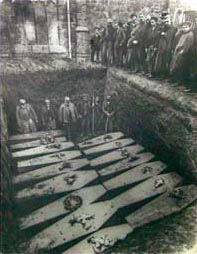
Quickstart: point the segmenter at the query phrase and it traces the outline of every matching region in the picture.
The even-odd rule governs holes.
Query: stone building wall
[[[1,39],[1,54],[16,53],[24,54],[29,53],[33,54],[40,53],[61,53],[68,57],[68,31],[67,8],[66,1],[62,0],[48,1],[36,1],[28,0],[24,1],[18,0],[13,1],[4,1],[0,3],[1,15],[0,35]],[[76,17],[76,1],[72,0],[70,3],[71,36],[72,50],[72,56],[75,57],[76,39],[76,35],[75,31],[77,22]]]

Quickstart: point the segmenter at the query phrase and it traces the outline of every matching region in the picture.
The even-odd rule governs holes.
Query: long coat
[[[91,42],[91,47],[92,49],[96,49],[99,50],[100,49],[101,41],[101,36],[98,34],[94,34],[91,39],[90,44]]]
[[[38,120],[37,116],[33,108],[30,104],[25,104],[24,107],[18,106],[16,108],[16,117],[19,130],[20,133],[27,133],[36,132],[37,130],[35,122],[39,121]]]
[[[166,25],[161,28],[159,37],[160,36],[159,40],[158,49],[155,62],[155,72],[158,73],[163,74],[167,74],[172,56],[172,48],[175,35],[175,31],[176,31],[173,27]]]
[[[77,109],[74,104],[70,102],[68,106],[66,104],[62,104],[59,109],[59,119],[60,123],[64,124],[65,123],[72,123],[77,121],[78,117],[78,113]]]
[[[192,30],[190,30],[187,32],[182,34],[175,49],[171,65],[171,73],[177,73],[177,74],[182,76],[188,72],[191,67],[192,63],[191,62],[191,58],[193,50],[194,42],[194,34]]]
[[[101,43],[102,59],[103,64],[108,64],[106,63],[112,64],[114,60],[114,44],[115,36],[116,32],[112,25],[108,25],[103,32],[101,36],[101,40],[100,41]]]
[[[51,105],[49,109],[48,109],[45,104],[43,107],[42,105],[41,112],[41,116],[42,124],[45,130],[51,130],[56,129],[56,114],[54,109]]]
[[[157,27],[153,28],[151,25],[147,30],[147,36],[146,43],[145,47],[147,48],[146,59],[148,67],[148,71],[151,73],[155,72],[154,71],[155,60],[157,52],[158,45],[159,39],[159,28]]]

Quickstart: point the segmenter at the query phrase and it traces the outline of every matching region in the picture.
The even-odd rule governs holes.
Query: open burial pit
[[[40,110],[46,98],[50,99],[56,110],[58,112],[59,107],[63,102],[65,96],[69,96],[74,103],[79,107],[79,103],[82,99],[82,94],[88,94],[91,98],[93,95],[102,97],[104,93],[104,89],[106,77],[106,69],[93,66],[89,68],[85,66],[81,68],[77,65],[72,68],[50,70],[42,68],[40,71],[38,67],[35,72],[24,71],[19,73],[2,74],[1,80],[3,87],[4,100],[8,122],[8,129],[10,134],[17,134],[16,117],[16,107],[22,97],[34,107],[40,121]],[[37,130],[41,130],[41,125],[39,125]]]
[[[115,117],[115,130],[119,130],[134,138],[137,142],[141,144],[149,151],[153,152],[159,160],[163,161],[168,165],[169,171],[177,171],[183,178],[185,184],[196,182],[196,147],[193,141],[195,135],[196,125],[195,119],[197,111],[196,106],[196,99],[175,90],[173,94],[169,84],[161,84],[138,77],[129,75],[125,72],[114,69],[106,69],[101,66],[88,65],[78,66],[72,65],[72,68],[50,70],[37,70],[34,72],[23,71],[19,73],[15,72],[5,73],[1,76],[3,87],[3,96],[8,125],[9,135],[17,134],[16,124],[15,111],[19,98],[23,97],[32,104],[39,116],[40,108],[45,98],[49,98],[58,110],[59,105],[62,103],[65,96],[70,96],[73,102],[77,104],[81,95],[85,93],[98,95],[103,99],[104,95],[109,94],[113,94],[117,109]],[[196,239],[197,205],[195,202],[193,205],[186,209],[176,216],[171,216],[143,227],[134,231],[123,241],[119,242],[111,249],[106,253],[122,253],[126,254],[135,253],[159,253],[166,254],[178,252],[182,253],[185,248],[192,248]],[[120,217],[126,211],[120,211]],[[116,221],[115,224],[120,223]]]

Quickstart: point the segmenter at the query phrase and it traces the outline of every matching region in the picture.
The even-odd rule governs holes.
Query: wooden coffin
[[[133,213],[127,217],[126,218],[127,221],[132,228],[135,228],[140,227],[146,224],[172,214],[180,212],[183,209],[189,205],[194,201],[197,199],[197,186],[193,185],[187,185],[189,186],[184,186],[173,189],[170,191],[165,193],[144,206]]]
[[[96,154],[107,152],[113,150],[119,149],[125,147],[134,143],[136,142],[133,139],[129,138],[125,139],[117,140],[116,141],[110,142],[109,143],[98,146],[85,150],[84,152],[87,156],[91,155]]]
[[[42,138],[42,137],[47,135],[51,135],[55,137],[63,136],[65,135],[63,131],[61,130],[52,130],[50,131],[43,131],[31,133],[25,134],[21,134],[10,136],[9,141],[10,144],[17,143],[21,143],[21,142],[34,140]]]
[[[18,160],[21,159],[25,159],[37,156],[45,155],[55,153],[61,152],[69,149],[73,149],[75,145],[74,144],[73,142],[64,142],[62,143],[55,143],[41,146],[34,148],[28,149],[23,151],[13,152],[12,155],[13,158]]]
[[[154,177],[119,195],[111,200],[92,204],[86,206],[81,208],[64,218],[55,223],[44,230],[31,239],[29,246],[31,250],[46,249],[50,250],[60,245],[65,244],[71,241],[79,238],[86,235],[94,232],[98,230],[115,214],[118,209],[123,207],[143,200],[165,192],[172,189],[176,186],[181,182],[181,178],[175,173],[172,173]],[[155,187],[155,182],[159,180],[163,180],[163,184],[156,188]]]
[[[127,158],[120,161],[109,166],[105,167],[98,171],[98,173],[102,176],[110,175],[111,174],[118,173],[122,171],[127,170],[136,166],[140,165],[149,161],[153,159],[154,157],[155,156],[151,153],[140,153],[142,154],[138,154],[135,160],[131,159],[132,158]]]
[[[95,171],[91,170],[93,171],[79,171],[69,172],[66,174],[60,175],[47,180],[40,183],[38,183],[28,188],[26,188],[18,192],[17,192],[15,197],[16,201],[25,201],[29,199],[33,199],[38,198],[44,196],[49,196],[60,193],[73,191],[83,187],[94,180],[98,177],[98,175]]]
[[[132,228],[127,224],[125,222],[125,224],[114,226],[108,227],[100,230],[91,235],[69,249],[63,252],[62,254],[89,254],[102,253],[111,247],[119,240],[123,240],[128,234],[132,232]]]
[[[121,148],[117,150],[106,154],[98,157],[92,160],[90,160],[90,165],[94,167],[96,166],[97,167],[101,166],[105,164],[112,163],[116,161],[121,160],[126,158],[130,158],[132,160],[137,160],[138,158],[137,152],[138,153],[144,150],[144,149],[142,146],[138,145],[132,145],[134,146],[130,146],[123,148]]]
[[[78,146],[82,149],[87,149],[91,147],[99,145],[117,140],[123,137],[125,135],[121,132],[115,132],[106,134],[90,139],[78,144]]]
[[[36,140],[35,140],[28,142],[21,143],[17,144],[14,144],[10,145],[10,148],[12,152],[22,150],[38,147],[44,145],[43,141],[42,143],[40,139]],[[66,138],[64,137],[56,137],[55,140],[56,143],[66,142]],[[51,144],[53,144],[52,142]]]
[[[17,166],[18,172],[23,172],[37,168],[41,166],[44,166],[61,162],[70,160],[81,156],[81,152],[79,151],[65,151],[67,152],[62,152],[44,156],[40,156],[36,158],[34,158],[27,160],[17,162]]]
[[[106,193],[106,189],[101,185],[97,185],[95,186],[87,187],[80,190],[75,191],[70,194],[66,195],[66,196],[55,201],[35,211],[29,215],[26,216],[19,219],[20,227],[20,229],[25,229],[29,227],[34,226],[46,221],[54,218],[60,215],[66,214],[85,206],[92,203],[93,202]]]
[[[178,186],[182,181],[181,177],[177,174],[173,172],[172,173],[157,175],[148,179],[145,181],[139,184],[127,191],[113,198],[114,203],[120,208],[123,207],[128,206],[137,202],[141,201],[145,199],[150,198],[163,193],[170,190],[176,186]]]
[[[84,159],[69,160],[68,162],[63,162],[45,167],[35,170],[31,171],[21,174],[18,175],[13,178],[13,182],[14,184],[18,184],[31,181],[40,181],[40,180],[52,177],[63,174],[73,171],[81,169],[89,165],[89,161],[88,160],[84,158]]]
[[[106,191],[106,189],[109,190],[117,188],[134,182],[148,178],[157,174],[161,173],[164,168],[166,167],[164,163],[159,162],[156,162],[152,163],[148,163],[147,165],[136,167],[138,168],[133,169],[134,171],[133,173],[131,169],[131,173],[126,175],[126,183],[124,178],[123,177],[124,174],[120,175],[123,176],[118,180],[117,178],[112,184],[111,180],[104,182],[103,184],[105,188],[105,192],[100,193],[96,190],[98,189],[99,191],[103,189],[102,185],[99,185],[85,188],[80,191],[76,191],[75,193],[80,193],[78,194],[82,199],[82,204],[87,204],[91,202],[87,201],[88,200],[92,199],[92,202],[97,199],[102,195],[99,194],[104,194]],[[62,214],[66,213],[63,203],[64,198],[62,198],[36,211],[32,214],[24,218],[22,223],[21,226],[23,228],[34,225],[41,222],[52,218]],[[94,197],[94,200],[93,199],[92,197]]]
[[[146,163],[141,165],[137,167],[133,168],[128,171],[117,176],[103,183],[104,187],[108,190],[109,190],[120,187],[135,183],[149,178],[159,174],[166,168],[166,165],[163,163],[159,161],[154,161],[156,162]]]
[[[124,224],[105,228],[98,231],[83,240],[69,249],[63,252],[62,254],[72,254],[76,253],[81,254],[89,254],[102,253],[114,245],[118,240],[122,240],[136,228],[144,225],[151,222],[169,215],[180,212],[183,209],[197,199],[197,186],[192,185],[176,188],[175,191],[180,190],[183,192],[183,198],[179,198],[173,197],[172,193],[168,192],[164,193],[153,201],[147,204],[138,210],[127,217],[126,218],[129,224]]]

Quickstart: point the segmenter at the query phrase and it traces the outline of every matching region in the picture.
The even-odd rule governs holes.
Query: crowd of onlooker
[[[193,20],[186,21],[178,26],[174,26],[171,21],[169,13],[165,11],[162,11],[159,18],[155,16],[147,15],[148,16],[132,14],[128,22],[124,23],[120,21],[116,23],[111,19],[107,19],[107,25],[105,26],[95,28],[95,32],[90,41],[91,47],[91,62],[100,62],[105,65],[110,66],[122,67],[127,68],[133,72],[150,77],[154,76],[161,77],[167,77],[171,76],[174,80],[180,81],[193,80],[197,77],[197,18],[194,17]]]

